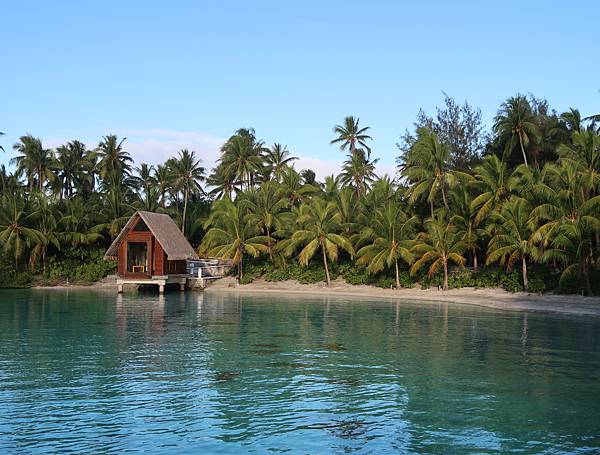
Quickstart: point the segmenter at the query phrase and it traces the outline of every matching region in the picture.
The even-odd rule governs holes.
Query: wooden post
[[[123,293],[123,285],[124,284],[120,283],[118,285],[118,293],[121,294]]]
[[[165,285],[161,282],[159,285],[159,294],[164,294]]]
[[[185,282],[180,282],[179,284],[179,288],[180,292],[184,292],[185,290]]]

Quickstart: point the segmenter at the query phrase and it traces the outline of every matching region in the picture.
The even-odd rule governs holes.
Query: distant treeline
[[[44,148],[42,140],[26,134],[14,145],[13,172],[0,167],[0,242],[4,253],[0,285],[27,285],[36,281],[93,281],[110,272],[112,265],[101,262],[102,252],[136,209],[170,213],[200,254],[234,259],[240,280],[247,281],[255,275],[244,277],[244,260],[253,271],[275,279],[303,277],[302,268],[327,282],[340,275],[352,282],[378,282],[398,287],[411,285],[415,281],[450,286],[513,283],[510,288],[599,294],[600,287],[600,115],[583,117],[576,108],[560,114],[550,108],[546,100],[519,95],[507,99],[500,107],[489,132],[483,125],[480,110],[446,96],[444,105],[431,117],[421,110],[413,127],[400,136],[397,175],[377,176],[369,129],[352,116],[334,127],[332,141],[347,155],[340,174],[318,181],[312,169],[296,170],[294,155],[280,144],[267,145],[250,129],[238,129],[222,147],[217,166],[208,173],[194,152],[184,149],[161,165],[135,164],[126,150],[126,141],[107,134],[92,151],[76,139],[54,150]],[[517,271],[520,287],[513,284]]]

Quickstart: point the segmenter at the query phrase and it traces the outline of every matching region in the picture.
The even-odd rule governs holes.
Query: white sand
[[[386,298],[410,301],[421,301],[426,302],[466,304],[506,310],[551,312],[564,314],[600,316],[600,297],[585,297],[574,295],[567,295],[533,294],[521,292],[517,293],[510,293],[500,288],[464,288],[445,291],[434,289],[402,289],[398,290],[386,289],[363,285],[349,285],[342,279],[335,280],[329,288],[324,284],[302,284],[292,280],[281,282],[268,282],[261,279],[246,285],[236,285],[236,280],[232,278],[224,278],[213,283],[204,291],[208,293],[219,292],[231,292],[245,294],[273,293],[294,295],[298,294],[307,295],[354,297],[367,299],[380,298]]]

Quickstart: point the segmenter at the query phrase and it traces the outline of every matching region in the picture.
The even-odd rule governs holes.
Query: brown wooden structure
[[[184,289],[187,278],[186,271],[187,260],[198,260],[198,256],[182,233],[169,215],[142,211],[137,211],[129,220],[106,252],[104,259],[118,261],[117,269],[119,289],[121,293],[123,284],[157,284],[162,293],[166,284],[173,282],[179,283],[180,289]]]

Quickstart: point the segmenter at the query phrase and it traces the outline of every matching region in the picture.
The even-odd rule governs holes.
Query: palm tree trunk
[[[184,207],[182,221],[182,234],[185,235],[186,219],[188,200],[188,196],[189,190],[186,186],[184,202]]]
[[[472,250],[473,258],[473,263],[474,269],[477,269],[478,267],[477,254],[475,249]]]
[[[327,286],[329,287],[330,285],[330,276],[328,268],[327,258],[324,244],[322,242],[321,244],[321,248],[323,256],[323,260],[326,277]]]
[[[399,273],[398,262],[396,258],[395,263],[395,273],[396,285],[396,289],[400,289]]]
[[[448,265],[447,260],[444,260],[444,275],[443,290],[446,291],[448,290]]]
[[[269,256],[272,263],[273,261],[272,246],[270,234],[270,229],[267,225],[266,230],[266,231],[268,239],[268,242]]]
[[[528,163],[526,153],[523,144],[521,132],[518,133],[520,146],[522,153],[524,161],[524,163],[528,168]]]
[[[444,187],[445,186],[443,182],[442,183],[441,188],[443,203],[447,210],[449,210],[449,206],[447,200]]]
[[[584,262],[582,269],[583,274],[586,288],[586,295],[591,297],[592,293],[591,285],[588,267],[586,262]],[[590,255],[591,257],[591,253],[590,251]]]
[[[522,272],[524,289],[527,293],[528,289],[528,279],[527,268],[526,259],[524,255],[522,258]]]

